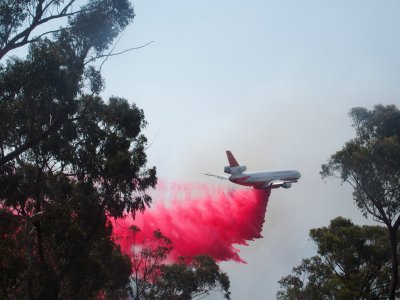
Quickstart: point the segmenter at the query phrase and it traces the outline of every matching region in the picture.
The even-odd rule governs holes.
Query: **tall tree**
[[[8,83],[14,86],[5,87],[1,85],[2,97],[2,118],[9,117],[1,123],[2,129],[0,140],[2,147],[0,155],[0,167],[12,160],[25,151],[48,137],[50,133],[60,129],[61,124],[70,119],[77,112],[72,109],[73,102],[82,90],[82,84],[86,81],[90,81],[90,87],[94,93],[98,93],[102,85],[99,71],[88,64],[97,58],[102,57],[119,33],[133,20],[134,12],[128,0],[89,0],[85,1],[67,0],[5,0],[0,2],[0,62],[4,63],[7,54],[13,54],[14,50],[31,44],[30,58],[47,55],[46,63],[38,64],[27,73],[21,61],[12,56],[7,63],[7,69],[19,64],[21,74],[12,73],[7,76],[27,75],[23,78],[15,77]],[[33,100],[42,97],[41,92],[46,91],[42,106],[51,104],[59,110],[51,112],[51,120],[47,110],[45,115],[46,126],[37,126],[36,130],[28,135],[20,130],[20,143],[2,145],[7,142],[7,131],[15,125],[10,119],[24,116],[15,112],[9,116],[10,111],[3,110],[26,83],[27,77],[37,79],[31,88],[36,88],[36,92],[31,94],[25,93],[25,97],[29,97]],[[51,25],[52,20],[62,20],[65,25],[57,27]],[[48,47],[37,47],[38,44],[47,44]],[[53,104],[55,98],[58,105]],[[1,72],[5,77],[3,67]],[[9,108],[15,111],[15,106]],[[8,124],[8,128],[3,127]]]
[[[140,133],[146,124],[143,111],[123,98],[113,97],[105,102],[99,95],[103,85],[100,71],[90,64],[95,57],[102,56],[117,36],[134,17],[133,10],[128,0],[102,0],[80,1],[81,7],[75,1],[35,0],[7,1],[0,2],[0,59],[18,47],[29,44],[29,51],[26,58],[9,57],[0,67],[0,299],[84,299],[111,298],[117,295],[128,295],[131,261],[122,254],[111,237],[111,225],[106,216],[121,217],[123,213],[141,210],[152,201],[145,191],[156,184],[155,168],[146,168],[146,138]],[[36,29],[50,20],[67,16],[66,25],[45,34],[34,34]]]
[[[390,243],[386,229],[381,226],[362,226],[354,225],[350,220],[339,217],[332,220],[329,227],[310,229],[310,237],[318,246],[318,255],[308,259],[303,259],[302,263],[293,269],[293,274],[284,277],[279,281],[281,289],[277,294],[278,300],[321,299],[350,300],[362,300],[387,299],[390,280],[387,275],[390,268]]]
[[[332,155],[327,164],[322,165],[321,177],[335,176],[351,185],[354,189],[353,196],[355,203],[365,216],[369,215],[386,226],[390,237],[391,253],[391,282],[389,290],[390,299],[394,300],[396,296],[396,290],[399,284],[398,275],[399,262],[398,253],[398,234],[400,223],[400,112],[395,105],[376,105],[372,111],[362,108],[352,108],[350,113],[356,133],[356,137],[347,142],[341,150]]]
[[[160,275],[150,291],[150,295],[149,299],[187,300],[194,299],[201,299],[208,295],[212,291],[217,291],[223,294],[225,299],[230,299],[230,282],[226,273],[222,272],[218,265],[213,258],[207,255],[201,255],[193,257],[188,260],[182,259],[181,263],[165,264],[160,268]]]
[[[228,276],[220,269],[218,265],[212,257],[206,255],[202,255],[189,258],[181,258],[180,262],[174,263],[168,262],[168,255],[173,249],[173,245],[170,240],[157,230],[152,238],[147,239],[144,244],[133,244],[131,257],[132,265],[132,295],[133,300],[141,300],[145,299],[150,300],[162,299],[169,300],[181,300],[200,299],[207,295],[212,291],[220,291],[226,299],[230,299],[230,284]],[[131,226],[134,242],[140,230],[137,226]]]
[[[120,31],[133,19],[134,15],[133,10],[129,2],[124,0],[86,0],[82,1],[72,0],[3,0],[0,4],[0,61],[8,54],[12,53],[12,51],[40,40],[44,37],[70,29],[79,23],[78,27],[81,34],[85,34],[89,42],[95,42],[93,50],[93,54],[99,54],[106,49]],[[67,24],[59,27],[54,27],[51,23],[57,19],[59,24]]]

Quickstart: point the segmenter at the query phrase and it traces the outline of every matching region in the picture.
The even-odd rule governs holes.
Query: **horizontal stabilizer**
[[[222,180],[229,180],[228,177],[223,176],[219,175],[212,174],[208,173],[204,173],[203,175],[214,177],[215,177]]]

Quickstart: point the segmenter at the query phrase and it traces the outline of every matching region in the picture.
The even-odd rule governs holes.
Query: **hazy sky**
[[[319,175],[320,166],[354,134],[348,115],[349,109],[356,106],[371,108],[376,104],[400,104],[400,29],[400,1],[204,1],[134,0],[136,15],[134,23],[127,29],[117,47],[117,51],[155,41],[147,47],[110,59],[103,67],[106,84],[104,96],[114,95],[125,97],[144,109],[148,125],[145,133],[152,144],[147,152],[150,166],[156,165],[159,179],[231,185],[200,174],[204,172],[222,173],[226,163],[225,150],[230,149],[240,163],[246,164],[249,170],[290,168],[299,170],[304,177],[290,189],[279,189],[272,192],[263,230],[264,238],[241,248],[241,256],[249,264],[223,263],[222,267],[230,276],[232,288],[232,299],[274,299],[279,286],[277,282],[304,258],[314,255],[316,248],[307,236],[310,228],[328,225],[330,220],[339,215],[351,218],[357,223],[367,223],[353,204],[350,188],[335,180],[322,181]]]

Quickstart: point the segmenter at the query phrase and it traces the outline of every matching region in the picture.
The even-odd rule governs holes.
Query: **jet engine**
[[[239,174],[246,171],[247,169],[247,167],[245,166],[227,166],[225,167],[224,168],[224,172],[230,174]]]
[[[230,174],[231,174],[231,167],[229,166],[225,166],[224,168],[224,172]]]
[[[282,187],[288,189],[286,188],[290,188],[292,185],[292,183],[288,183],[286,182],[282,184]]]

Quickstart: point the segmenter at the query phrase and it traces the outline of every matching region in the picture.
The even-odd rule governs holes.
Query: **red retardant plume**
[[[113,221],[113,236],[125,254],[130,255],[134,244],[139,245],[152,238],[154,230],[160,229],[161,233],[172,241],[173,250],[170,254],[169,260],[177,261],[181,257],[189,257],[206,254],[218,261],[234,260],[240,262],[244,262],[238,254],[239,250],[233,245],[248,245],[248,241],[262,237],[261,232],[265,217],[266,209],[271,190],[227,189],[222,187],[214,188],[196,184],[173,184],[169,186],[160,184],[157,188],[157,192],[164,196],[164,200],[153,196],[154,205],[143,213],[137,213],[135,220],[129,215],[124,218]],[[140,231],[135,238],[129,228],[133,225],[139,226]],[[165,195],[169,195],[170,200],[166,201]]]

